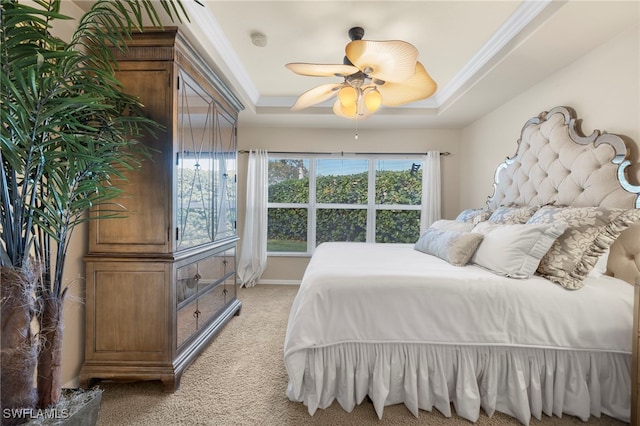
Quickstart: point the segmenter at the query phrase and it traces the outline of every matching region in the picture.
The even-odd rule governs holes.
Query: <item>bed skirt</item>
[[[592,415],[598,417],[604,414],[628,422],[630,418],[631,355],[626,353],[595,352],[519,347],[473,346],[375,343],[345,343],[336,345],[296,351],[285,358],[289,379],[287,394],[290,400],[304,403],[312,416],[318,408],[328,408],[335,400],[349,413],[369,395],[378,416],[382,418],[384,406],[403,403],[414,416],[419,416],[419,410],[431,411],[434,407],[447,417],[451,416],[451,402],[457,415],[474,422],[478,420],[481,408],[489,417],[496,411],[513,416],[527,426],[532,416],[539,420],[543,415],[573,415],[585,421]]]

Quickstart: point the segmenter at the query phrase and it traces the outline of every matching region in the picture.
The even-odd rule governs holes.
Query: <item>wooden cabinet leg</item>
[[[161,380],[163,387],[163,391],[167,393],[172,393],[176,392],[179,388],[180,387],[180,383],[181,375],[176,375],[175,377],[173,376],[166,376],[161,379]]]

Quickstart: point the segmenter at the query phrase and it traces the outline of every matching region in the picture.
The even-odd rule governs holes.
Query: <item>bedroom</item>
[[[239,115],[238,149],[245,150],[261,148],[276,151],[359,151],[365,143],[368,151],[424,152],[428,150],[448,151],[454,154],[442,160],[443,202],[442,217],[451,219],[465,208],[482,207],[491,190],[492,175],[496,165],[515,152],[517,135],[527,119],[558,105],[572,106],[582,120],[585,135],[596,128],[627,136],[635,142],[636,162],[640,141],[640,111],[638,2],[588,2],[590,6],[603,9],[578,13],[573,9],[579,1],[561,5],[539,30],[519,41],[519,48],[492,66],[491,72],[469,89],[470,103],[474,105],[485,104],[481,113],[454,124],[411,124],[402,120],[400,124],[390,125],[400,114],[389,113],[371,117],[370,123],[360,123],[358,141],[354,139],[354,123],[327,115],[328,124],[303,125],[295,121],[289,125],[269,124],[279,122],[279,114],[268,114],[268,108],[260,107],[254,114],[249,107]],[[309,258],[271,256],[261,282],[298,284]],[[76,381],[83,358],[83,330],[67,326],[65,341],[64,381],[72,384]],[[541,77],[530,80],[520,86],[515,82],[508,95],[487,97],[486,88],[507,85],[510,75],[530,70],[550,56],[562,58],[555,69],[540,70]],[[84,272],[83,256],[86,249],[86,233],[78,232],[67,272],[68,278],[82,276]],[[603,39],[598,39],[590,27],[594,15],[601,16],[611,8],[623,12],[615,15],[623,24],[613,20]],[[246,157],[241,156],[239,166],[239,234],[243,233]],[[297,93],[313,86],[312,81],[278,70],[285,75],[283,84],[296,84]],[[340,54],[350,22],[346,18],[340,33],[334,35],[336,52]],[[584,39],[589,43],[573,51],[557,53],[560,46],[571,51],[571,43],[564,43],[564,37]],[[316,61],[313,48],[293,55],[286,61]],[[82,307],[69,304],[66,309],[68,318],[82,318],[84,314]],[[363,24],[372,38],[394,38],[389,28],[380,36],[371,25]],[[462,115],[455,101],[441,115],[453,119]],[[428,70],[436,59],[430,59],[426,50],[420,48],[420,57]],[[244,27],[262,29],[262,22],[247,22],[236,31],[242,31]],[[324,43],[320,30],[316,43]],[[222,26],[233,26],[229,21],[223,21]],[[398,38],[410,38],[399,33]],[[468,51],[467,59],[474,53]]]

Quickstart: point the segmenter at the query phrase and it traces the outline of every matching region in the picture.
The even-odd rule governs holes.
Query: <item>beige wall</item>
[[[443,216],[451,219],[462,208],[482,205],[491,191],[491,180],[495,166],[507,156],[514,153],[519,132],[526,119],[544,110],[560,105],[573,106],[584,121],[582,128],[587,134],[595,127],[626,135],[636,141],[636,153],[640,142],[639,35],[636,27],[587,55],[476,122],[460,130],[361,131],[357,142],[353,137],[353,131],[322,129],[262,129],[239,128],[239,149],[263,148],[268,150],[379,151],[409,151],[424,152],[428,150],[450,151],[453,155],[442,160],[443,184]],[[72,284],[70,297],[65,306],[65,328],[63,362],[63,383],[69,386],[75,385],[84,356],[84,266],[82,258],[87,249],[86,229],[82,227],[76,229],[67,261],[64,282]],[[308,258],[270,258],[263,278],[269,280],[297,281],[302,277]],[[239,165],[239,231],[242,232],[245,193],[246,155],[241,155]]]
[[[62,371],[62,382],[65,387],[72,387],[77,386],[79,373],[84,357],[84,339],[85,311],[84,307],[85,293],[85,270],[83,258],[88,249],[87,232],[87,227],[82,225],[75,229],[67,255],[63,283],[69,286],[63,312],[64,322],[63,356]],[[77,25],[77,20],[58,20],[52,32],[63,39],[69,40]],[[61,13],[70,16],[81,16],[82,10],[72,3],[63,1],[61,5]]]
[[[484,207],[487,196],[493,192],[491,184],[495,167],[507,157],[514,155],[522,126],[530,118],[559,105],[573,107],[581,120],[583,133],[588,134],[597,129],[626,136],[634,141],[632,145],[635,149],[634,158],[637,162],[640,142],[640,29],[636,25],[528,90],[462,130],[460,164],[461,177],[460,208]]]
[[[355,152],[399,152],[424,153],[431,150],[448,151],[453,155],[441,158],[443,217],[454,218],[459,210],[459,199],[458,194],[460,170],[459,161],[459,130],[433,130],[419,129],[359,131],[357,141],[354,137],[354,130],[334,129],[253,128],[240,128],[238,134],[239,150],[264,149],[272,151]],[[299,282],[308,262],[308,257],[290,257],[272,256],[268,258],[267,267],[261,279],[262,282]],[[238,209],[239,213],[238,229],[241,236],[244,222],[247,155],[240,154],[239,158],[238,179]]]

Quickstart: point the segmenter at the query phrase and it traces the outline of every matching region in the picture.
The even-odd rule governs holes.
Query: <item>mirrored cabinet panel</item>
[[[236,220],[237,216],[236,209],[237,156],[235,123],[231,117],[225,113],[217,114],[216,161],[217,172],[214,184],[216,197],[216,239],[223,239],[231,237],[236,234]]]
[[[213,97],[205,91],[183,70],[179,70],[179,87],[177,92],[178,146],[176,157],[177,191],[176,204],[177,236],[176,242],[178,250],[212,242],[214,238],[215,211],[214,184],[216,176],[214,153],[215,121],[215,102]]]

